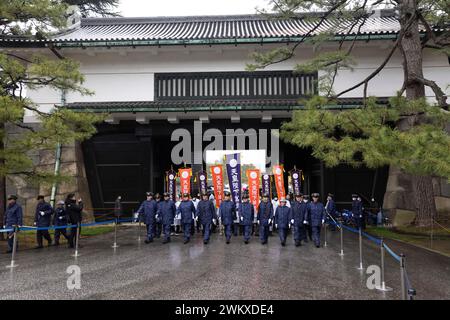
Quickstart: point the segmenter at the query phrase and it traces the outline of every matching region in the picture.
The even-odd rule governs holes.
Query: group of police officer
[[[162,230],[164,238],[163,243],[170,243],[171,227],[174,223],[175,217],[179,217],[183,231],[184,240],[185,244],[189,242],[194,229],[193,221],[202,226],[204,244],[208,244],[212,227],[218,224],[224,228],[226,244],[230,243],[235,223],[238,219],[243,231],[244,244],[248,244],[251,238],[253,224],[255,219],[259,227],[259,237],[262,244],[267,244],[269,236],[269,226],[274,225],[277,230],[282,247],[286,245],[286,240],[290,229],[293,228],[295,246],[301,246],[302,241],[308,242],[308,235],[318,249],[320,245],[320,236],[321,228],[328,214],[332,217],[335,216],[336,210],[332,195],[328,195],[326,207],[320,202],[318,193],[312,193],[312,201],[309,201],[309,197],[302,194],[295,194],[295,200],[291,203],[285,198],[281,199],[275,209],[267,194],[262,194],[262,199],[256,211],[254,206],[249,200],[248,192],[243,193],[242,200],[237,207],[231,199],[231,192],[225,192],[223,200],[217,211],[208,193],[203,193],[199,202],[192,201],[188,193],[183,194],[181,200],[177,205],[170,198],[170,193],[163,193],[163,199],[155,197],[153,193],[147,192],[147,199],[143,201],[138,210],[139,220],[145,224],[147,229],[147,238],[144,243],[152,243],[154,238],[159,236],[158,230]]]
[[[49,246],[54,245],[58,246],[61,234],[68,240],[70,249],[76,245],[76,234],[82,219],[83,204],[81,199],[76,200],[75,195],[72,193],[67,196],[65,201],[59,201],[55,210],[49,203],[45,201],[45,197],[42,194],[37,197],[38,202],[36,207],[34,219],[34,225],[37,228],[36,233],[37,249],[43,248],[43,238],[47,240]],[[8,202],[3,223],[3,228],[8,229],[12,229],[23,226],[23,211],[21,206],[17,201],[17,195],[11,195],[7,197]],[[14,230],[7,233],[8,241],[8,246],[7,253],[11,253],[13,248],[13,240]],[[55,227],[54,243],[53,243],[48,229],[52,223]],[[70,233],[63,227],[69,224],[73,225],[70,229]],[[16,242],[16,250],[18,247],[17,240]]]

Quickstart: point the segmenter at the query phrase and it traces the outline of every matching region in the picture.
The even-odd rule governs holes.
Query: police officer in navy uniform
[[[196,213],[196,217],[197,225],[202,225],[203,240],[204,244],[208,244],[210,238],[210,234],[212,225],[216,223],[216,210],[213,202],[209,200],[208,194],[204,193],[201,196],[201,201],[197,205]]]
[[[66,211],[64,207],[64,201],[60,200],[59,202],[58,200],[57,206],[55,210],[53,221],[53,225],[56,227],[60,227],[67,226],[68,222]],[[57,246],[59,245],[60,235],[62,234],[69,242],[69,236],[67,232],[66,228],[55,228],[54,245]]]
[[[154,227],[156,218],[157,210],[157,205],[156,201],[154,201],[152,192],[146,192],[146,200],[142,202],[138,210],[139,216],[142,218],[139,220],[145,223],[147,231],[147,238],[145,241],[146,244],[153,242],[154,234]]]
[[[361,198],[356,194],[352,194],[352,213],[358,228],[365,229],[365,219]]]
[[[164,198],[159,207],[157,212],[158,216],[161,216],[164,236],[163,244],[170,242],[170,230],[171,226],[174,222],[174,219],[176,211],[175,203],[171,200],[170,199],[170,195],[166,192],[163,196]]]
[[[275,212],[274,218],[275,226],[278,231],[279,236],[281,243],[282,246],[285,246],[288,230],[290,227],[290,222],[292,218],[292,213],[291,208],[290,208],[286,205],[287,201],[284,197],[280,199],[280,204],[277,208]]]
[[[43,248],[43,237],[48,241],[48,246],[51,246],[52,240],[50,235],[48,229],[43,230],[39,230],[39,228],[46,228],[50,227],[51,221],[51,217],[53,213],[53,209],[51,205],[45,201],[44,195],[39,195],[37,198],[38,203],[37,204],[35,212],[35,216],[34,225],[38,227],[36,234],[37,245],[35,249]]]
[[[81,235],[81,225],[78,232],[78,224],[81,224],[82,220],[83,201],[80,197],[77,201],[74,193],[70,193],[66,198],[65,204],[66,206],[66,212],[68,216],[70,225],[71,224],[76,226],[72,227],[71,226],[71,230],[69,240],[69,247],[74,248],[76,244],[77,238],[76,239],[77,232]]]
[[[183,228],[184,236],[184,244],[188,243],[190,240],[192,225],[192,221],[196,211],[195,208],[194,204],[189,198],[189,194],[184,192],[183,197],[183,198],[178,208],[177,209],[176,213],[181,215],[181,223]]]
[[[263,195],[262,200],[259,205],[257,216],[257,222],[259,225],[260,231],[259,229],[260,240],[263,245],[267,244],[269,235],[269,225],[271,224],[273,217],[273,208],[272,204],[269,199],[269,195],[267,193]]]
[[[161,217],[158,215],[156,215],[156,217],[154,227],[154,233],[156,238],[160,238],[162,232],[162,228]],[[161,195],[158,193],[156,193],[155,196],[155,200],[157,205],[157,209],[159,208],[161,201]]]
[[[223,225],[225,230],[226,242],[229,245],[232,233],[232,227],[237,215],[236,212],[236,208],[234,203],[230,198],[231,196],[230,192],[226,191],[224,193],[224,201],[220,204],[219,211],[221,222]]]
[[[22,208],[17,202],[17,196],[11,195],[7,197],[8,203],[4,217],[3,225],[5,229],[12,229],[16,227],[20,228],[23,224],[23,213]],[[8,235],[8,243],[7,241],[8,248],[6,253],[11,253],[13,249],[14,235],[14,231],[9,231],[7,237]],[[16,251],[18,248],[18,242],[16,239]]]
[[[295,201],[291,203],[292,218],[291,223],[294,228],[294,236],[295,246],[301,246],[301,241],[305,239],[306,235],[306,228],[305,228],[307,221],[306,221],[308,206],[303,200],[303,194],[295,194]]]
[[[325,208],[319,200],[319,193],[313,193],[312,195],[313,201],[309,203],[308,211],[308,215],[311,227],[312,233],[312,238],[316,247],[319,248],[320,246],[320,234],[321,228],[325,221]]]
[[[240,223],[243,227],[244,241],[245,244],[248,244],[250,239],[254,217],[255,216],[254,207],[249,201],[249,195],[248,193],[244,193],[242,199],[242,203],[239,204]]]
[[[306,220],[307,224],[305,224],[305,227],[306,231],[304,237],[305,244],[306,243],[308,243],[308,237],[311,242],[312,240],[312,234],[311,219],[310,215],[308,215]],[[306,203],[307,207],[309,209],[310,199],[309,195],[304,195],[303,200]]]
[[[336,213],[337,213],[336,209],[336,205],[334,199],[334,195],[330,193],[329,193],[327,198],[327,202],[325,206],[326,212],[327,214],[335,220],[336,220]],[[333,231],[335,231],[336,230],[335,225],[333,220],[331,220],[330,226],[330,230]]]

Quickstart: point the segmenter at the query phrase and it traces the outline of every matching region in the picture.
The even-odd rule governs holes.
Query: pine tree
[[[281,138],[300,147],[311,147],[314,156],[330,167],[343,163],[357,167],[363,165],[373,168],[389,165],[391,169],[397,167],[411,176],[414,193],[411,197],[415,202],[417,212],[416,225],[426,225],[437,215],[433,195],[432,176],[444,177],[450,180],[450,139],[448,128],[450,121],[446,94],[432,79],[424,78],[422,65],[423,51],[427,49],[450,56],[449,9],[448,1],[393,0],[389,2],[360,0],[356,1],[334,0],[271,0],[272,10],[277,13],[277,18],[308,19],[312,26],[303,38],[290,47],[278,48],[267,53],[254,53],[255,63],[248,65],[250,71],[291,59],[302,44],[312,44],[320,49],[323,43],[332,39],[337,32],[342,32],[340,21],[351,21],[345,26],[346,32],[335,51],[318,50],[314,58],[295,67],[295,72],[311,72],[322,71],[319,84],[321,94],[302,102],[306,106],[305,110],[295,112],[291,121],[284,124],[281,129]],[[352,52],[358,39],[357,34],[375,8],[396,9],[400,30],[385,60],[367,77],[353,86],[341,92],[334,92],[333,85],[340,68],[353,68],[355,61]],[[393,55],[397,50],[403,58],[404,82],[396,97],[391,98],[388,106],[377,104],[376,97],[367,97],[367,84],[383,70]],[[327,110],[326,106],[334,103],[344,94],[363,87],[363,103],[357,109],[338,112]],[[435,95],[436,103],[431,104],[425,100],[425,86],[430,87]],[[336,23],[325,32],[318,32],[325,21]],[[322,12],[311,17],[304,17],[298,14],[313,10]],[[427,33],[421,38],[419,24],[425,27]]]

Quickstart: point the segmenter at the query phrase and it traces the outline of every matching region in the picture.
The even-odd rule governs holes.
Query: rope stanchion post
[[[386,286],[385,281],[384,263],[385,253],[384,242],[382,237],[380,240],[380,248],[381,264],[380,269],[381,267],[381,286],[377,286],[376,288],[377,290],[386,292],[394,290],[391,288]]]
[[[324,247],[327,247],[327,225],[325,222],[324,227]]]
[[[116,249],[116,248],[120,247],[117,244],[117,230],[118,218],[116,218],[114,225],[114,245],[113,243],[112,248]]]
[[[407,291],[405,277],[405,256],[402,252],[402,254],[400,254],[400,267],[401,285],[401,294],[402,300],[407,300]]]
[[[138,226],[138,242],[141,242],[141,221],[139,221]]]
[[[340,255],[342,258],[344,255],[343,239],[343,229],[342,224],[339,225],[340,231],[340,244],[341,248],[339,256]]]
[[[80,224],[78,221],[77,225],[76,238],[75,249],[75,253],[71,256],[75,257],[75,258],[80,256],[79,252],[78,254],[79,244],[80,228]]]
[[[363,268],[362,247],[362,230],[360,226],[358,231],[359,235],[359,267],[356,269],[361,270],[365,269]]]
[[[8,268],[14,268],[18,266],[15,262],[15,258],[17,247],[17,235],[18,227],[16,226],[14,226],[13,237],[13,246],[12,250],[11,261],[10,265],[6,266]]]

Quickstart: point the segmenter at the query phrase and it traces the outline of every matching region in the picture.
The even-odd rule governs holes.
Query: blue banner
[[[262,195],[267,194],[269,195],[269,199],[272,199],[271,186],[271,179],[269,174],[262,174],[261,178],[262,182],[261,184],[262,188]]]
[[[241,174],[240,153],[235,153],[237,154],[232,154],[226,155],[226,164],[227,172],[230,188],[231,195],[234,202],[238,211],[241,200]]]

